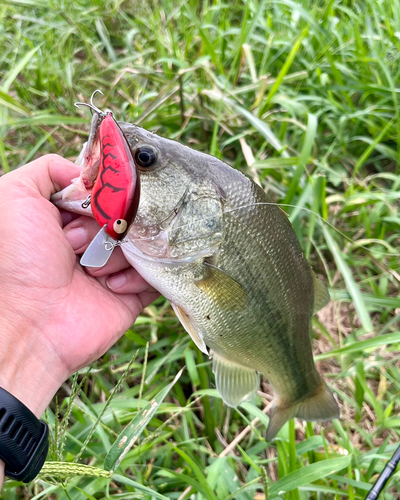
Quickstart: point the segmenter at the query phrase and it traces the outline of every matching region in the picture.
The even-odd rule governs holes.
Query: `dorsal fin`
[[[318,311],[324,307],[328,304],[330,300],[330,296],[328,291],[326,287],[322,281],[317,277],[312,270],[312,276],[314,288],[314,313]]]

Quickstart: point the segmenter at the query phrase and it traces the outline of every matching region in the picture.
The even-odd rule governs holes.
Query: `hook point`
[[[98,93],[99,93],[103,96],[104,96],[103,92],[99,89],[96,89],[92,94],[92,95],[90,99],[90,105],[91,103],[94,107],[93,100],[94,96]]]
[[[93,111],[100,115],[100,116],[104,118],[107,114],[108,113],[105,113],[95,106],[93,102],[93,97],[97,94],[95,93],[99,93],[104,96],[103,92],[98,89],[93,92],[93,93],[90,99],[90,104],[81,102],[77,102],[73,104],[78,108],[80,107],[78,106],[84,106],[88,107]]]

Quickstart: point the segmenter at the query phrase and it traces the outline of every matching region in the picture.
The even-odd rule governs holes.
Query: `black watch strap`
[[[0,387],[0,457],[6,464],[5,471],[5,475],[11,478],[27,483],[33,480],[40,471],[46,458],[49,446],[49,432],[47,424],[39,419],[21,402],[7,391]]]

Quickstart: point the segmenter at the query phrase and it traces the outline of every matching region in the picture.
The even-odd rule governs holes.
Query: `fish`
[[[146,281],[169,300],[180,322],[200,350],[211,357],[216,387],[226,405],[236,407],[253,397],[259,388],[261,373],[271,384],[274,395],[266,436],[271,441],[287,421],[294,417],[308,421],[325,421],[341,417],[339,407],[331,391],[315,367],[310,336],[312,315],[330,301],[326,287],[313,271],[307,261],[286,213],[269,199],[263,189],[242,173],[217,158],[128,123],[118,122],[129,145],[140,176],[141,193],[136,216],[120,246],[127,260]],[[78,193],[82,190],[81,201],[88,195],[79,178],[74,188],[57,194],[53,200],[58,207],[82,213]],[[94,147],[90,148],[91,161],[96,162]],[[85,157],[84,150],[80,156],[80,163]]]

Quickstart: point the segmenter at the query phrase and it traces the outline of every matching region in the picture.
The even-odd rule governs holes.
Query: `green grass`
[[[312,267],[325,276],[334,300],[314,322],[314,346],[318,365],[340,400],[343,418],[329,425],[288,423],[273,443],[264,441],[268,417],[261,411],[270,400],[269,385],[262,384],[263,394],[235,411],[224,406],[214,388],[210,364],[183,332],[168,303],[162,298],[146,310],[133,327],[87,374],[85,370],[62,387],[46,414],[54,435],[49,462],[39,480],[27,487],[8,480],[4,488],[5,498],[100,499],[264,499],[362,499],[395,448],[400,434],[400,338],[399,259],[400,207],[400,0],[327,0],[203,1],[9,0],[0,4],[0,162],[3,173],[50,151],[74,160],[89,131],[88,114],[73,107],[75,100],[87,100],[96,88],[102,89],[106,98],[98,104],[112,109],[118,119],[133,122],[202,151],[213,153],[262,184],[287,211]],[[398,473],[386,488],[383,499],[397,498]],[[154,413],[143,413],[153,397],[158,401]],[[174,384],[169,386],[184,364],[186,368]]]

